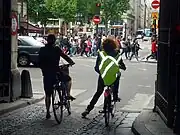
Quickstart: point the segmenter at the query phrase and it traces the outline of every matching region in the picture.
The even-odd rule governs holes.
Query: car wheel
[[[30,64],[30,63],[29,59],[27,55],[20,55],[18,59],[18,65],[21,66],[29,66]]]

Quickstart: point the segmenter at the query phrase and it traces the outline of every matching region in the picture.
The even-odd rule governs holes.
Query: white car
[[[44,44],[47,44],[47,41],[42,37],[36,37],[35,39],[40,42]]]

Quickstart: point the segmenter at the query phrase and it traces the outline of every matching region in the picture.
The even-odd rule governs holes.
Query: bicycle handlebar
[[[66,68],[68,68],[72,65],[70,64],[62,64],[64,65],[59,65],[60,70],[61,69]]]

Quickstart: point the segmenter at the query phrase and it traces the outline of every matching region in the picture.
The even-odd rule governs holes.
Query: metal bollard
[[[25,98],[29,98],[33,97],[32,86],[30,74],[28,70],[23,70],[21,74],[21,86],[22,92],[21,93],[21,97]]]

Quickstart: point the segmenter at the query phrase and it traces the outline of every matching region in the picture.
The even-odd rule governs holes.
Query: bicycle
[[[52,98],[52,105],[55,119],[59,125],[62,121],[64,108],[64,106],[66,110],[67,109],[69,115],[71,115],[71,109],[70,100],[68,98],[68,94],[67,87],[65,83],[65,82],[60,81],[60,73],[57,73],[56,78],[56,84],[55,82]],[[66,73],[69,74],[69,68],[70,64],[66,64],[59,66],[60,70],[61,71]],[[55,102],[55,98],[57,94],[59,99],[58,100],[56,104]],[[60,113],[58,117],[57,110],[60,109]]]
[[[103,111],[99,113],[104,113],[105,121],[105,125],[106,127],[109,126],[110,116],[110,114],[112,118],[114,117],[116,110],[116,102],[120,102],[120,99],[119,101],[113,100],[112,99],[113,95],[112,97],[113,90],[112,92],[112,86],[107,86],[107,88],[104,93],[104,104]]]

